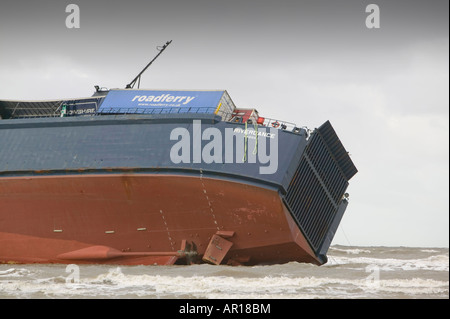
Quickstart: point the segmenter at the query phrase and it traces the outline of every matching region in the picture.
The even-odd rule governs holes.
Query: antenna
[[[161,47],[161,46],[156,47],[159,52],[147,65],[130,83],[126,85],[126,89],[129,89],[134,88],[135,85],[138,80],[138,89],[140,86],[140,80],[141,76],[146,70],[158,57],[167,47],[172,41],[172,40],[168,41]]]

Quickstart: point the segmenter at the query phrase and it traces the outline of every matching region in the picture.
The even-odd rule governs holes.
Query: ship
[[[0,263],[114,264],[121,265],[187,265],[205,263],[216,265],[265,265],[295,262],[323,265],[327,262],[327,253],[349,202],[348,185],[357,170],[329,120],[313,130],[294,123],[262,116],[256,109],[237,107],[226,90],[160,90],[133,88],[149,64],[125,89],[107,89],[95,86],[95,93],[87,97],[36,101],[0,100]],[[159,51],[158,55],[168,46],[168,41]]]

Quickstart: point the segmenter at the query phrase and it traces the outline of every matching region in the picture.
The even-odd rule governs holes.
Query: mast
[[[156,49],[160,51],[159,52],[147,65],[130,83],[126,85],[126,89],[129,89],[134,88],[134,87],[137,81],[138,83],[138,89],[140,86],[140,80],[141,76],[146,70],[159,56],[167,47],[172,41],[172,40],[168,41],[161,47],[159,45]]]

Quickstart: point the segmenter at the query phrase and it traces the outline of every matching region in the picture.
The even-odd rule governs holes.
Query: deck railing
[[[241,116],[228,112],[219,110],[213,107],[200,107],[190,108],[172,107],[150,108],[115,108],[101,109],[95,112],[83,114],[73,115],[65,114],[62,110],[61,105],[54,107],[57,109],[50,113],[45,114],[38,112],[23,112],[14,114],[11,118],[21,119],[30,118],[62,117],[85,116],[119,115],[139,114],[146,115],[175,114],[207,114],[220,116],[223,121],[239,124],[245,124]],[[247,120],[247,125],[255,125],[289,131],[298,133],[301,129],[305,129],[309,132],[307,128],[303,127],[299,127],[294,123],[277,119],[265,117],[258,117],[260,118]]]

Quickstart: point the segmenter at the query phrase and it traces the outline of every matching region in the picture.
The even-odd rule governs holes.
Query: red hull
[[[226,264],[269,264],[293,261],[322,264],[316,257],[276,191],[250,185],[218,179],[160,174],[98,174],[20,177],[0,177],[0,263],[98,263],[131,265],[140,264],[167,264],[204,261]]]

